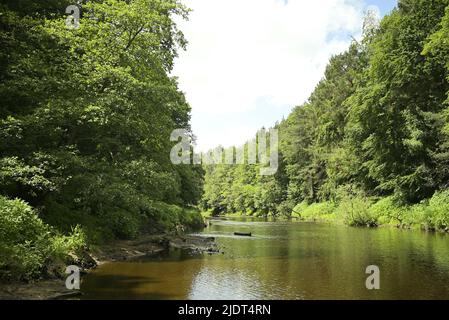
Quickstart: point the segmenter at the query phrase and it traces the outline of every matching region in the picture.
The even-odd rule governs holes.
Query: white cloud
[[[189,21],[180,21],[179,26],[189,42],[187,52],[180,52],[173,74],[179,77],[180,89],[184,91],[189,102],[192,107],[193,129],[198,138],[200,148],[206,147],[202,140],[211,140],[215,135],[216,145],[240,144],[244,141],[233,141],[239,138],[226,133],[229,128],[212,132],[194,118],[201,118],[203,122],[206,115],[233,114],[237,117],[255,112],[261,100],[268,102],[273,107],[289,105],[293,107],[305,101],[323,75],[324,69],[331,55],[342,52],[348,47],[351,35],[358,37],[361,30],[364,8],[362,0],[290,0],[286,2],[282,0],[184,0],[185,4],[194,10],[190,15]],[[273,118],[272,123],[279,119]]]
[[[201,139],[201,145],[199,145],[198,151],[207,151],[219,146],[226,148],[233,146],[239,146],[255,137],[258,129],[260,129],[259,127],[253,126],[231,125],[233,126],[226,127],[221,130],[216,130],[213,134],[209,135],[204,135]],[[218,139],[218,136],[225,137],[225,139]]]

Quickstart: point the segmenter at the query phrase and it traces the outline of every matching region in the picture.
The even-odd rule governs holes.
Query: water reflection
[[[145,261],[106,264],[85,278],[82,288],[87,299],[107,298],[134,299],[408,299],[449,299],[449,236],[397,230],[388,228],[375,230],[351,228],[323,224],[227,220],[213,222],[204,232],[204,236],[215,236],[225,255],[192,255],[186,251],[173,250],[167,255]],[[381,271],[381,291],[368,291],[365,287],[365,267],[373,264],[379,266]],[[254,237],[239,237],[232,235],[236,231],[253,233]]]
[[[190,299],[236,299],[240,300],[255,299],[259,299],[263,298],[264,287],[263,287],[257,274],[230,268],[215,265],[213,266],[207,266],[202,269],[200,273],[196,275],[192,282],[192,285],[188,297]]]

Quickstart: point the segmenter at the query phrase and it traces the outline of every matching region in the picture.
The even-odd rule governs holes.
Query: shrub
[[[79,254],[84,250],[87,242],[85,233],[80,226],[76,226],[72,231],[69,236],[63,235],[59,235],[54,237],[52,241],[52,253],[54,258],[58,258],[61,260],[65,261],[69,258],[68,256],[70,253]]]
[[[199,210],[194,208],[183,208],[176,205],[170,205],[162,202],[150,201],[142,209],[143,212],[149,220],[151,232],[158,231],[164,231],[177,232],[181,231],[185,228],[190,229],[196,229],[204,225],[204,221]]]
[[[30,278],[39,275],[43,270],[46,258],[49,256],[51,244],[49,227],[40,220],[30,206],[21,200],[8,200],[7,198],[0,196],[0,269],[3,277],[9,278],[19,276],[25,278]]]
[[[180,216],[179,215],[179,219],[182,225],[185,226],[189,229],[198,229],[204,226],[204,221],[198,209],[192,208],[186,208],[188,209],[183,209]]]
[[[45,207],[45,213],[42,217],[43,221],[57,229],[61,233],[66,234],[70,234],[73,230],[77,230],[77,225],[82,225],[86,243],[90,243],[99,244],[107,242],[114,239],[116,236],[110,228],[108,224],[108,218],[89,214],[84,211],[71,209],[64,205],[52,200],[49,200],[44,203]]]
[[[433,197],[429,200],[429,210],[432,217],[431,221],[433,226],[436,230],[443,231],[449,231],[449,190],[445,190],[447,191],[439,192],[435,193]]]
[[[4,244],[9,244],[11,245],[23,243],[31,239],[36,239],[40,236],[49,233],[49,228],[38,217],[30,206],[23,201],[18,199],[14,200],[10,200],[4,197],[0,196],[0,242]]]
[[[368,208],[370,217],[377,217],[379,224],[397,224],[401,226],[404,224],[404,219],[407,219],[407,208],[399,205],[395,201],[394,197],[390,196],[390,197],[383,198],[376,202]]]
[[[346,196],[341,200],[337,210],[337,215],[343,218],[344,223],[350,226],[361,226],[374,227],[378,226],[378,218],[376,212],[370,211],[370,201],[368,198],[361,196]]]
[[[133,239],[137,237],[140,231],[143,224],[142,218],[136,213],[131,212],[126,210],[115,209],[115,210],[102,214],[102,219],[105,223],[108,229],[112,231],[115,236],[120,239]]]
[[[38,277],[47,271],[47,267],[54,261],[59,260],[65,261],[74,252],[85,246],[85,240],[83,232],[79,227],[74,229],[73,235],[67,236],[55,235],[54,231],[38,217],[34,210],[26,203],[20,199],[12,200],[0,196],[0,278],[26,280]]]
[[[411,227],[415,226],[427,231],[431,231],[435,230],[432,220],[432,213],[429,206],[428,201],[423,201],[422,203],[414,205],[410,208],[409,214],[405,217],[404,221],[404,225]]]
[[[431,199],[427,201],[423,201],[422,203],[415,205],[411,208],[411,213],[409,219],[406,221],[411,225],[418,225],[421,229],[429,231],[442,231],[446,232],[449,231],[449,190],[444,191],[435,193]]]
[[[293,202],[287,200],[282,202],[278,205],[276,210],[277,210],[278,215],[285,217],[291,217],[292,215],[292,210],[293,210],[295,206],[294,206]]]

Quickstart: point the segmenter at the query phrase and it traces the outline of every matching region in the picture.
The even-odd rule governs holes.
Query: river
[[[130,262],[109,263],[101,266],[84,278],[81,288],[84,299],[449,299],[449,236],[388,228],[370,229],[315,223],[267,221],[252,219],[238,218],[212,220],[212,224],[200,234],[215,237],[223,253],[217,254],[195,254],[189,251],[173,249],[156,257]],[[367,290],[365,283],[368,276],[365,272],[368,265],[377,265],[380,270],[380,290]],[[253,237],[239,237],[232,234],[236,231],[252,233]]]

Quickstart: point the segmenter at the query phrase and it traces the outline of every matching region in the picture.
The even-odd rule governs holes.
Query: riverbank
[[[181,235],[175,236],[163,234],[161,235],[147,235],[135,240],[125,240],[115,241],[105,245],[94,247],[84,252],[84,257],[85,261],[90,261],[90,264],[85,264],[81,269],[82,275],[92,271],[97,267],[106,263],[124,261],[130,261],[145,257],[150,257],[162,252],[175,248],[190,250],[212,254],[220,252],[214,238],[189,235]],[[27,283],[20,282],[0,283],[0,300],[49,300],[71,298],[75,298],[82,293],[79,291],[74,291],[66,289],[65,284],[65,278],[55,278],[45,279]]]
[[[328,202],[316,203],[312,204],[302,203],[298,205],[293,209],[292,216],[305,220],[320,221],[324,221],[332,223],[341,223],[349,226],[366,227],[373,227],[392,226],[397,228],[419,230],[434,232],[445,233],[449,233],[449,191],[435,193],[433,197],[418,204],[410,205],[402,205],[397,203],[393,197],[388,197],[377,199],[366,197],[347,197],[343,199],[338,203]]]
[[[266,216],[272,216],[276,219],[295,219],[310,222],[320,222],[345,225],[353,227],[366,227],[370,228],[385,227],[393,227],[402,229],[421,230],[429,232],[449,233],[449,191],[436,192],[433,197],[417,204],[409,205],[400,205],[393,196],[381,198],[358,196],[348,196],[341,199],[337,202],[330,201],[310,204],[306,202],[300,203],[293,208],[289,214],[279,215],[264,215]],[[249,215],[245,213],[238,213],[224,214],[228,217],[264,217],[256,212]],[[211,211],[201,214],[206,218],[212,215]]]
[[[110,243],[116,239],[136,239],[146,234],[184,234],[191,230],[198,230],[204,227],[204,221],[198,209],[191,207],[187,208],[160,202],[151,202],[151,208],[147,206],[145,214],[140,214],[137,220],[131,219],[125,215],[117,216],[113,219],[103,216],[78,212],[68,212],[64,207],[53,208],[49,206],[38,210],[23,200],[6,198],[0,195],[0,251],[0,282],[13,281],[29,282],[44,278],[49,279],[63,277],[66,265],[76,265],[83,268],[89,268],[96,263],[90,255],[89,248]]]

